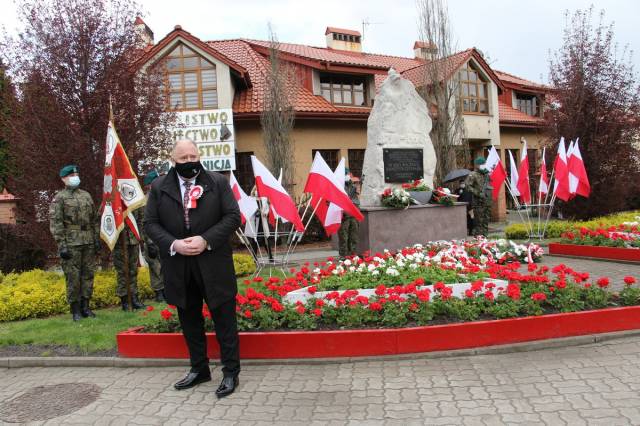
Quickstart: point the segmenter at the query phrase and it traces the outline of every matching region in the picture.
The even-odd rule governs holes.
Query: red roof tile
[[[532,116],[522,112],[512,107],[501,101],[499,101],[499,120],[501,125],[506,124],[524,125],[533,126],[538,126],[544,124],[544,119],[537,117]]]
[[[6,188],[1,192],[0,193],[0,201],[12,201],[17,200],[17,197],[16,197],[12,194],[8,192]]]
[[[333,27],[327,27],[325,33],[326,36],[330,33],[338,33],[356,36],[361,36],[360,32],[354,30],[344,29]]]
[[[420,48],[425,48],[432,49],[436,48],[437,50],[437,46],[432,42],[419,41],[415,41],[413,48],[413,49]]]
[[[536,89],[549,90],[550,88],[549,86],[531,81],[502,71],[494,70],[497,76],[507,85],[515,85],[520,86],[526,88]]]

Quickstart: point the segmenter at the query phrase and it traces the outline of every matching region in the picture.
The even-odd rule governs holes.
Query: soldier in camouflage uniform
[[[158,302],[165,302],[164,291],[164,286],[159,257],[159,251],[156,245],[148,236],[143,227],[141,228],[143,243],[143,255],[148,265],[150,277],[150,284],[155,293],[155,300]],[[143,182],[146,194],[150,189],[152,182],[159,176],[157,171],[153,170],[145,175]],[[141,213],[141,217],[144,217],[143,209],[139,209]],[[140,222],[140,225],[143,221],[143,218]]]
[[[100,248],[99,231],[99,220],[94,203],[89,193],[78,188],[80,181],[77,165],[67,165],[60,170],[59,174],[66,187],[56,193],[50,206],[50,230],[57,244],[66,283],[66,299],[70,306],[73,320],[78,321],[82,317],[96,317],[89,307],[93,289],[93,285],[95,266],[95,257]]]
[[[120,297],[122,309],[125,311],[129,311],[129,305],[125,271],[125,263],[123,243],[123,238],[127,246],[127,258],[128,264],[129,282],[131,293],[131,305],[133,309],[140,309],[146,306],[138,299],[137,279],[139,252],[139,241],[126,224],[119,236],[113,251],[113,261],[117,276],[116,296]],[[143,208],[138,208],[131,213],[140,229],[142,222],[141,216]]]
[[[343,257],[355,254],[358,242],[358,223],[355,218],[343,212],[341,226],[338,233],[339,241],[339,253],[340,257]],[[351,173],[346,168],[345,183],[345,191],[350,198],[354,205],[358,206],[360,205],[357,188],[352,179]]]
[[[491,217],[492,189],[490,183],[490,179],[488,171],[484,166],[487,161],[482,157],[478,157],[474,162],[476,169],[474,172],[470,173],[465,181],[466,187],[472,194],[472,201],[473,223],[472,235],[477,236],[481,235],[488,236],[488,225]]]

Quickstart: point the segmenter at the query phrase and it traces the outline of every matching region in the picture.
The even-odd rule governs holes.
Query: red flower
[[[373,311],[378,311],[382,310],[382,304],[377,302],[374,302],[369,305],[369,309]]]
[[[319,299],[315,301],[315,305],[318,307],[321,307],[325,305],[324,301],[321,299]]]
[[[315,309],[311,312],[318,317],[320,317],[322,314],[322,310],[318,308]]]
[[[146,311],[150,312],[154,310],[154,306],[150,305],[148,307],[147,305]]]
[[[316,286],[309,286],[307,289],[307,291],[311,294],[315,294],[317,290]]]
[[[442,282],[436,282],[433,287],[437,291],[442,291],[445,287],[444,283]]]
[[[492,291],[491,290],[487,290],[484,294],[485,299],[490,300],[488,301],[493,301],[494,299],[494,295]]]
[[[560,280],[555,283],[555,285],[556,287],[562,289],[566,288],[566,281],[562,280]]]
[[[418,309],[418,305],[416,303],[412,303],[409,307],[409,310],[412,311],[416,311]]]
[[[387,289],[383,284],[381,284],[376,287],[375,292],[376,295],[380,296],[384,295]]]
[[[167,307],[169,309],[175,310],[178,308],[174,305],[168,304]]]
[[[602,277],[597,280],[597,284],[600,288],[604,288],[608,287],[610,283],[609,278],[605,277]]]
[[[252,318],[252,312],[249,310],[245,310],[244,312],[244,316],[247,318]]]
[[[506,292],[508,297],[514,300],[516,300],[520,299],[521,294],[520,293],[520,288],[517,284],[513,283],[509,283],[507,286]]]
[[[547,298],[545,293],[543,293],[537,292],[539,293],[534,293],[531,295],[531,299],[535,301],[543,301]]]
[[[304,314],[306,310],[305,310],[304,306],[300,305],[299,304],[296,308],[297,313],[302,315],[303,314]]]
[[[280,303],[277,301],[273,301],[271,304],[271,309],[276,312],[280,312],[284,310],[284,308],[281,303]]]
[[[635,283],[636,281],[636,279],[632,276],[625,276],[623,280],[626,285],[631,285]]]
[[[161,311],[161,315],[163,319],[168,320],[173,316],[173,314],[170,310],[166,309],[165,309]]]
[[[537,267],[535,264],[536,263],[529,263],[528,266],[528,271],[531,272],[535,271]]]

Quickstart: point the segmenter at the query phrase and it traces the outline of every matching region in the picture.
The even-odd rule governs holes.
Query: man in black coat
[[[217,341],[220,345],[223,379],[216,392],[217,397],[222,397],[231,394],[238,385],[239,364],[239,344],[236,316],[236,302],[237,286],[229,238],[241,224],[239,208],[226,178],[220,173],[204,171],[196,144],[190,140],[179,140],[172,150],[173,166],[166,175],[155,180],[149,193],[145,212],[144,229],[159,249],[165,285],[166,302],[177,306],[179,319],[189,351],[191,368],[188,374],[173,386],[177,389],[186,389],[211,379],[202,311],[203,299],[207,303],[214,322]]]

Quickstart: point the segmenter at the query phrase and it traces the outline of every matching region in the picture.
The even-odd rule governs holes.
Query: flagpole
[[[128,256],[128,249],[126,229],[123,229],[120,234],[122,237],[123,261],[123,272],[127,291],[127,295],[129,310],[133,311],[132,301],[132,297],[130,279],[130,268]]]
[[[323,199],[323,197],[320,197],[309,218],[305,226],[303,231],[300,236],[296,239],[293,240],[295,240],[295,244],[289,254],[296,250],[295,249],[305,233],[312,219],[315,214],[318,207],[320,203]]]

